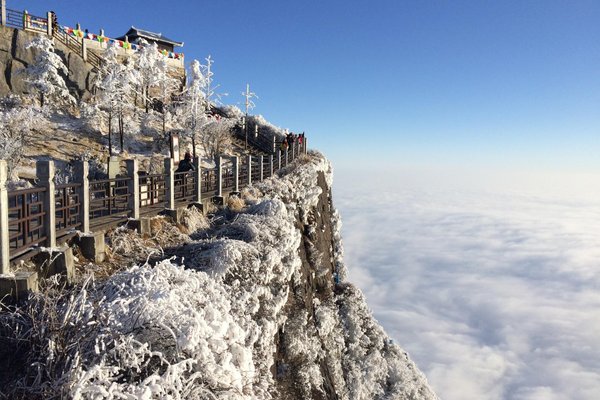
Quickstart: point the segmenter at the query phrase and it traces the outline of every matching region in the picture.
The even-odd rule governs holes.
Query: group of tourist
[[[281,145],[281,151],[285,151],[292,148],[293,144],[296,143],[299,149],[301,147],[304,141],[304,133],[299,134],[295,134],[291,132],[286,135],[286,138],[282,140]]]

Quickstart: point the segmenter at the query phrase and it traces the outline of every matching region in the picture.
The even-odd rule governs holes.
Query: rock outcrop
[[[28,89],[23,76],[20,72],[34,61],[35,56],[32,50],[26,48],[27,44],[39,34],[31,32],[0,26],[0,98],[12,93],[18,95],[28,94]],[[71,94],[79,99],[89,97],[92,90],[95,73],[92,66],[86,62],[79,56],[55,39],[55,50],[62,58],[68,68],[68,75],[64,77]]]

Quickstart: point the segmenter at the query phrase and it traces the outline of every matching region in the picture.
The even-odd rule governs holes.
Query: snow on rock
[[[316,207],[324,190],[315,183],[320,172],[331,185],[331,166],[322,155],[316,153],[299,161],[295,169],[290,167],[281,175],[255,185],[252,190],[255,200],[228,222],[203,231],[209,238],[185,242],[186,256],[180,264],[169,258],[156,264],[130,267],[99,283],[89,278],[69,295],[59,295],[55,306],[49,307],[48,293],[34,297],[26,318],[4,317],[1,326],[12,326],[15,332],[25,332],[29,327],[47,325],[47,329],[37,329],[27,358],[29,379],[21,380],[20,392],[78,399],[215,399],[328,398],[333,391],[338,399],[436,399],[423,376],[400,348],[393,343],[373,318],[360,291],[350,283],[342,282],[320,298],[314,297],[312,307],[295,306],[296,289],[307,286],[302,274],[303,262],[299,254],[304,235],[298,224],[310,225],[309,209]],[[332,220],[334,264],[339,278],[345,279],[338,213],[333,212]],[[294,386],[286,389],[282,383],[290,373],[293,368]]]

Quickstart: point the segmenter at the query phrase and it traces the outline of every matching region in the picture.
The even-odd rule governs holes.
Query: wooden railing
[[[139,194],[140,214],[143,215],[157,212],[164,209],[166,190],[165,174],[156,174],[148,175],[143,172],[139,172]]]
[[[182,201],[193,202],[195,198],[196,182],[195,173],[187,171],[189,172],[174,172],[174,196],[175,200],[180,202]]]
[[[9,27],[19,29],[24,29],[24,23],[23,12],[21,11],[14,10],[10,9],[6,9],[6,26]]]
[[[50,161],[38,161],[38,171],[45,171],[40,178],[40,187],[11,191],[6,190],[7,165],[5,161],[0,160],[0,206],[0,210],[4,215],[8,228],[5,232],[0,229],[0,243],[8,243],[8,257],[0,257],[11,262],[29,257],[35,253],[35,248],[40,246],[53,247],[64,242],[78,231],[88,232],[118,225],[128,219],[157,214],[166,208],[175,208],[186,203],[195,203],[236,190],[250,183],[257,182],[269,176],[271,169],[271,156],[262,156],[262,176],[259,156],[232,157],[219,157],[215,168],[177,173],[173,171],[174,166],[170,158],[165,161],[165,173],[149,175],[137,170],[137,160],[126,161],[129,176],[89,181],[86,172],[78,173],[76,182],[59,185],[54,184],[54,163]],[[273,158],[273,168],[277,171],[276,159],[286,160],[285,154],[278,152]],[[86,164],[78,160],[74,166],[77,171],[88,171]],[[288,152],[287,163],[281,162],[282,169],[299,154]],[[248,180],[250,168],[252,181]],[[0,245],[0,251],[4,251],[5,247]],[[6,270],[3,265],[0,271]],[[200,162],[196,160],[197,167]]]
[[[56,230],[56,236],[58,241],[62,242],[68,239],[70,235],[81,227],[81,200],[79,195],[80,183],[72,183],[68,184],[58,185],[55,188],[55,200],[56,206],[55,210]]]
[[[129,216],[130,212],[129,205],[129,199],[131,195],[128,189],[128,182],[131,178],[127,177],[125,178],[118,178],[90,181],[90,202],[89,209],[90,223],[93,224],[92,220],[99,219],[103,217],[110,217],[116,215],[123,217]]]
[[[34,187],[36,188],[25,189],[9,192],[8,197],[8,237],[11,259],[16,259],[28,252],[32,246],[45,245],[46,237],[46,228],[44,225],[44,220],[45,214],[43,198],[47,190],[42,187]]]

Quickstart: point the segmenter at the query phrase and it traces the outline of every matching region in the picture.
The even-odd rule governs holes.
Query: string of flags
[[[61,26],[62,30],[67,34],[78,38],[96,41],[100,43],[115,44],[124,49],[130,49],[134,51],[139,50],[142,46],[138,44],[132,43],[125,41],[109,38],[105,36],[87,32],[83,31],[80,29],[73,28],[66,26]],[[163,56],[174,59],[183,59],[185,54],[181,53],[170,52],[165,49],[159,50],[159,51]]]

